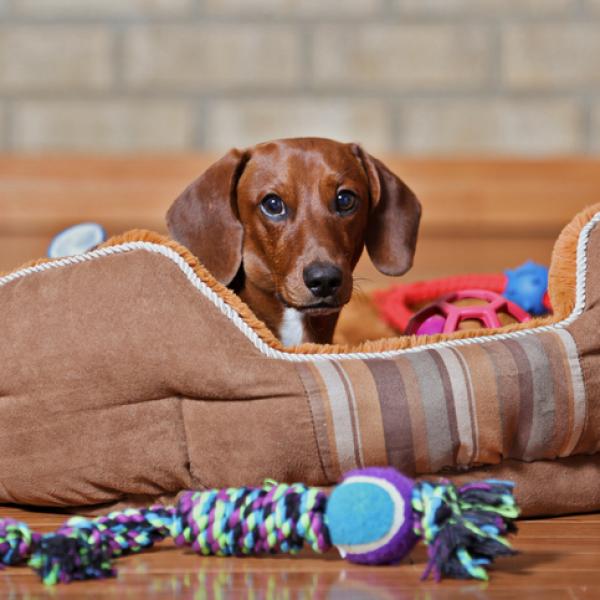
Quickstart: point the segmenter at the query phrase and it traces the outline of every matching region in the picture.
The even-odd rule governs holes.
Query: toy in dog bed
[[[500,321],[502,315],[519,323],[528,322],[531,317],[517,305],[499,294],[486,290],[475,289],[452,292],[443,296],[421,310],[412,317],[407,326],[405,333],[409,335],[427,335],[443,333],[451,333],[458,330],[466,323],[474,321],[476,326],[488,328],[498,328],[505,324]]]
[[[481,300],[470,304],[496,303],[494,309],[490,312],[477,313],[470,317],[466,313],[465,318],[477,319],[480,327],[497,327],[516,322],[524,322],[527,318],[526,313],[532,316],[547,315],[551,310],[548,294],[548,268],[530,261],[516,268],[506,270],[504,274],[475,274],[452,276],[434,280],[416,282],[408,284],[396,284],[387,289],[374,292],[373,297],[375,304],[384,320],[400,333],[415,334],[450,333],[458,329],[461,319],[459,314],[443,304],[466,299]],[[424,327],[424,321],[435,315],[437,317],[444,316],[443,323],[438,317]],[[499,313],[507,316],[501,321],[498,317]],[[447,318],[449,312],[455,318]],[[501,300],[502,295],[509,303]]]
[[[107,235],[105,230],[100,224],[92,222],[85,222],[73,225],[59,232],[52,240],[48,248],[47,253],[48,257],[53,258],[58,258],[76,255],[88,252],[107,239]]]
[[[262,488],[232,488],[184,493],[176,506],[155,505],[145,509],[128,509],[91,520],[78,517],[71,518],[53,534],[32,533],[25,524],[11,519],[0,520],[0,565],[17,565],[26,563],[38,573],[46,584],[114,576],[112,558],[141,551],[168,537],[172,537],[178,546],[191,547],[196,553],[204,555],[235,556],[300,552],[305,542],[316,552],[321,553],[335,546],[348,561],[363,564],[392,564],[400,562],[420,539],[428,546],[429,559],[423,580],[432,572],[438,581],[443,577],[487,579],[486,567],[497,557],[515,554],[505,536],[517,530],[513,522],[518,515],[510,483],[493,480],[467,484],[457,488],[449,483],[414,482],[391,468],[371,468],[349,472],[328,497],[323,491],[300,484],[286,485],[268,481]]]

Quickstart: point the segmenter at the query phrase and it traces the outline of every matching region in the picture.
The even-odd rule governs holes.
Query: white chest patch
[[[304,334],[304,317],[299,311],[293,308],[286,308],[284,311],[282,321],[279,330],[279,338],[284,346],[292,346],[302,343]]]

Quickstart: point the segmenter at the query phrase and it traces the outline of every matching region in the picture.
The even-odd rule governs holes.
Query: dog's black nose
[[[334,295],[340,287],[342,282],[342,271],[337,267],[330,263],[320,263],[316,262],[306,267],[303,272],[303,278],[306,285],[315,297],[325,298]]]

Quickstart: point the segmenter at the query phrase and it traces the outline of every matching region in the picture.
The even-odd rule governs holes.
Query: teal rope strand
[[[511,555],[515,553],[505,536],[517,530],[513,522],[520,514],[513,493],[513,484],[506,481],[489,480],[465,485],[458,488],[446,480],[438,484],[418,482],[413,490],[412,505],[416,515],[414,526],[415,533],[420,536],[428,547],[429,562],[423,578],[433,571],[437,580],[446,575],[457,578],[474,578],[487,581],[488,576],[485,568],[498,556]]]
[[[173,537],[178,546],[190,546],[199,554],[228,555],[242,555],[263,553],[298,552],[306,541],[314,551],[323,552],[331,547],[324,517],[327,498],[322,491],[299,484],[286,485],[270,482],[259,488],[235,488],[184,493],[176,507],[153,506],[147,509],[126,509],[93,519],[72,517],[54,533],[41,534],[30,531],[26,524],[9,519],[0,520],[0,565],[27,564],[37,572],[45,584],[114,576],[113,559],[126,554],[139,552],[168,537]]]

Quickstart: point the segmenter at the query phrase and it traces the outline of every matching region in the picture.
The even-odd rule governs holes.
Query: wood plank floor
[[[514,541],[520,555],[498,561],[488,582],[462,581],[420,582],[419,578],[425,563],[425,553],[422,547],[414,552],[410,562],[395,567],[368,567],[352,565],[340,559],[334,551],[320,557],[306,551],[297,557],[253,558],[202,558],[176,548],[166,541],[147,553],[117,560],[118,578],[96,582],[80,582],[48,588],[28,568],[11,568],[0,571],[0,599],[114,598],[133,599],[177,598],[195,600],[268,600],[333,599],[386,600],[393,599],[444,600],[465,598],[503,600],[595,600],[600,598],[600,515],[579,515],[569,517],[521,521],[519,532]],[[37,530],[48,531],[58,527],[65,515],[25,511],[9,507],[0,507],[0,516],[22,519]]]

